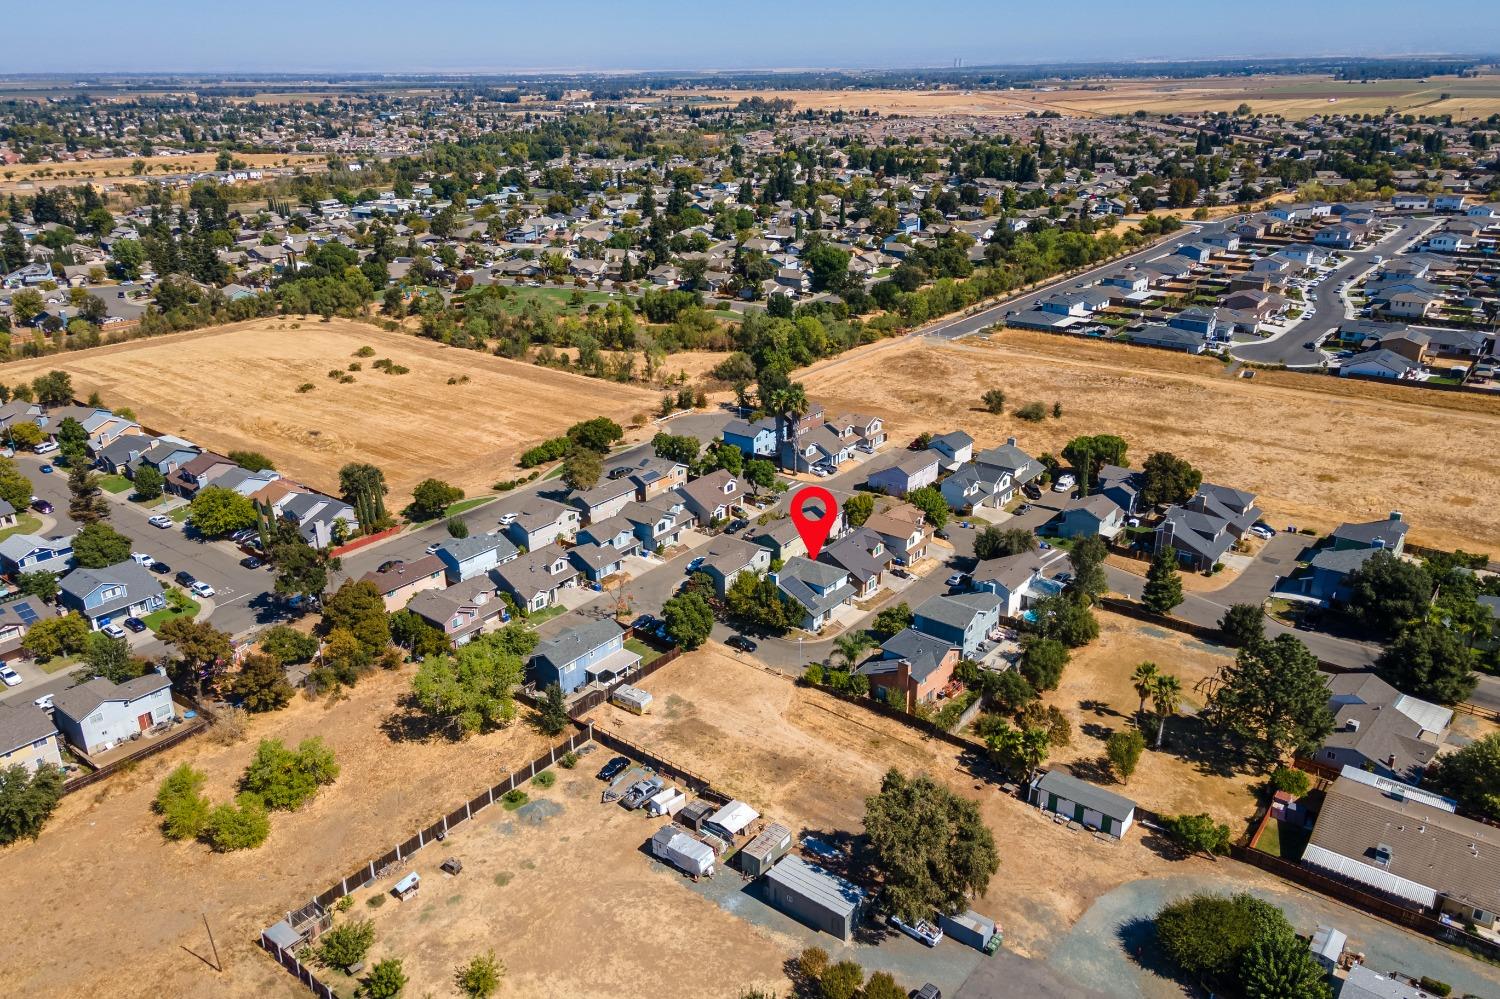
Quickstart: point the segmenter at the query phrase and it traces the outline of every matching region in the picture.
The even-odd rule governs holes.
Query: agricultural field
[[[96,389],[110,406],[129,406],[151,430],[179,434],[222,453],[237,448],[262,450],[282,472],[318,488],[337,489],[339,467],[350,461],[368,461],[384,469],[397,508],[416,483],[433,475],[477,495],[486,492],[494,481],[513,477],[515,457],[526,447],[561,432],[576,421],[604,414],[626,424],[634,415],[655,411],[660,399],[655,392],[454,348],[351,321],[277,318],[137,341],[5,365],[0,378],[16,382],[57,367],[69,372],[81,397]],[[361,363],[351,383],[339,383],[328,372]],[[410,371],[390,376],[372,366],[383,357]],[[367,345],[376,353],[362,360],[354,354]]]
[[[551,743],[523,719],[502,731],[458,743],[393,741],[383,727],[398,696],[408,688],[413,667],[373,674],[339,701],[296,700],[284,711],[252,718],[243,736],[225,746],[212,731],[64,799],[38,840],[21,842],[0,852],[6,871],[6,897],[29,900],[26,906],[10,906],[12,940],[0,955],[0,981],[15,995],[156,997],[161,996],[290,997],[307,994],[254,944],[259,932],[338,878],[537,756]],[[296,813],[272,813],[270,836],[259,849],[218,856],[201,844],[164,841],[150,806],[158,785],[175,766],[185,761],[209,775],[204,792],[215,801],[227,800],[260,738],[279,738],[289,746],[315,734],[326,739],[342,769],[339,779]],[[204,917],[212,930],[225,971],[215,973]]]
[[[800,90],[691,92],[691,96],[716,98],[731,103],[750,97],[791,101],[798,107],[819,110],[870,110],[878,113],[922,117],[961,116],[1009,116],[1050,111],[1081,117],[1128,115],[1138,111],[1161,114],[1233,111],[1247,103],[1254,112],[1296,119],[1325,113],[1348,114],[1381,113],[1389,107],[1399,112],[1440,115],[1449,113],[1459,119],[1484,118],[1500,111],[1500,75],[1473,78],[1435,77],[1419,80],[1338,81],[1328,76],[1270,76],[1254,77],[1209,77],[1194,79],[1119,79],[1079,85],[1063,84],[1031,90],[986,91],[951,88],[927,90]]]
[[[1007,330],[988,339],[949,343],[911,339],[883,343],[813,366],[800,376],[809,394],[833,412],[864,411],[884,417],[893,440],[904,441],[920,432],[965,429],[985,448],[1014,435],[1028,452],[1056,452],[1078,434],[1115,433],[1127,439],[1135,466],[1156,449],[1172,452],[1198,466],[1210,481],[1252,490],[1274,522],[1328,530],[1341,522],[1374,520],[1400,509],[1412,525],[1412,540],[1425,545],[1500,553],[1500,521],[1481,515],[1481,498],[1500,491],[1500,459],[1487,442],[1500,427],[1500,400],[1279,371],[1260,371],[1253,380],[1234,377],[1216,360],[1171,352]],[[1032,400],[1063,405],[1063,417],[1030,424],[1012,412]],[[983,391],[998,387],[1008,394],[1006,413],[990,415],[978,403]]]

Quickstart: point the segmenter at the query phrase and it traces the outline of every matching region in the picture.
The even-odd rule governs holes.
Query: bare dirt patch
[[[1452,495],[1482,497],[1500,491],[1500,457],[1486,443],[1500,427],[1500,401],[1467,394],[1436,392],[1267,370],[1253,380],[1232,378],[1214,359],[1009,330],[988,342],[941,343],[917,340],[884,344],[813,368],[802,377],[810,395],[834,412],[853,410],[883,416],[893,439],[963,427],[984,447],[1014,436],[1030,452],[1057,451],[1077,434],[1116,433],[1128,440],[1135,465],[1155,450],[1168,450],[1195,463],[1210,480],[1257,491],[1262,509],[1300,525],[1328,529],[1341,522],[1374,520],[1400,508],[1412,524],[1413,539],[1428,545],[1500,551],[1500,523],[1447,500]],[[1064,405],[1063,417],[1032,424],[1013,417],[1013,409],[1033,400]],[[1006,414],[991,416],[978,403],[983,391],[1000,386],[1009,396]]]
[[[369,677],[344,700],[330,705],[299,699],[284,711],[252,719],[245,739],[225,748],[206,735],[142,763],[136,770],[66,798],[39,839],[0,851],[7,900],[27,902],[8,906],[13,939],[0,956],[0,977],[8,994],[72,996],[295,996],[296,983],[254,945],[260,930],[340,877],[542,753],[549,742],[524,723],[461,743],[391,743],[380,727],[396,697],[409,686],[410,668]],[[261,737],[281,738],[288,744],[320,734],[334,750],[343,770],[338,781],[297,813],[273,813],[270,837],[260,849],[218,856],[199,844],[166,842],[149,807],[161,779],[180,762],[188,762],[209,774],[207,793],[216,800],[227,799]],[[192,954],[211,956],[202,916],[207,915],[226,969],[221,976]]]
[[[110,406],[131,406],[145,427],[181,435],[220,452],[238,448],[262,450],[280,470],[313,486],[336,489],[338,468],[350,461],[370,461],[385,470],[395,507],[402,504],[414,483],[434,475],[480,496],[497,480],[512,477],[519,452],[589,416],[608,415],[625,424],[634,413],[655,410],[659,397],[644,390],[464,350],[346,320],[259,320],[193,333],[166,336],[6,365],[3,377],[20,381],[56,367],[69,372],[80,396],[96,389]],[[362,367],[351,384],[340,384],[327,374],[357,361]],[[409,369],[407,374],[387,375],[371,366],[383,357]],[[363,345],[376,351],[371,358],[354,357]],[[296,391],[304,382],[314,385],[309,392]],[[450,378],[468,378],[460,384],[448,384]]]

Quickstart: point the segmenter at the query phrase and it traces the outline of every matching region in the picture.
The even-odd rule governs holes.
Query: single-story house
[[[1330,691],[1329,710],[1334,715],[1335,728],[1312,759],[1335,769],[1349,766],[1406,783],[1419,784],[1424,770],[1443,748],[1454,710],[1401,693],[1383,680],[1370,673],[1333,674],[1328,681]]]
[[[768,570],[771,562],[771,553],[766,547],[727,535],[722,535],[711,539],[703,554],[704,561],[700,570],[713,579],[715,590],[722,599],[738,577],[747,572],[759,575]]]
[[[1071,498],[1045,528],[1047,532],[1063,538],[1091,537],[1096,536],[1112,541],[1125,527],[1125,515],[1120,506],[1111,498],[1101,493],[1096,493],[1088,496]]]

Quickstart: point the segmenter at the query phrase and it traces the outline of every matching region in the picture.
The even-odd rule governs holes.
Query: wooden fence
[[[208,721],[201,716],[186,722],[174,731],[155,739],[137,752],[131,755],[100,767],[65,783],[61,793],[66,795],[100,782],[126,767],[164,751],[204,731],[208,726]]]
[[[650,765],[659,772],[681,782],[697,796],[723,805],[732,799],[729,795],[715,789],[707,779],[696,773],[626,740],[621,737],[594,724],[591,728],[593,738],[602,745]]]

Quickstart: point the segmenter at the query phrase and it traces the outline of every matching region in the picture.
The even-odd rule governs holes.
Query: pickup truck
[[[665,783],[659,776],[635,782],[621,800],[622,806],[631,811],[641,808],[646,802],[664,788]]]

